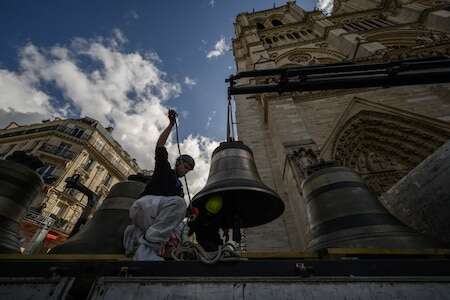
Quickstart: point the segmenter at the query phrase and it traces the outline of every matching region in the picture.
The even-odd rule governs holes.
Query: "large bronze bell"
[[[139,197],[145,187],[145,183],[136,181],[125,181],[116,184],[112,187],[108,195],[95,213],[90,222],[83,226],[80,231],[64,243],[54,248],[49,252],[53,254],[124,254],[123,241],[123,233],[126,227],[132,223],[129,217],[129,208]]]
[[[19,234],[20,224],[28,208],[34,199],[35,199],[41,194],[43,183],[39,175],[31,168],[23,164],[12,161],[0,160],[0,253],[20,253],[20,247]]]
[[[223,200],[223,206],[220,213],[224,215],[222,226],[226,228],[233,228],[237,219],[239,220],[239,227],[251,227],[261,225],[269,222],[280,216],[284,210],[284,205],[278,194],[263,183],[258,174],[251,149],[240,141],[222,142],[219,147],[215,149],[212,155],[211,165],[208,179],[206,185],[201,191],[197,193],[193,199],[193,206],[202,209],[208,200],[215,196],[220,196]]]
[[[312,251],[327,248],[409,248],[413,249],[428,248],[433,248],[439,245],[409,228],[396,219],[383,207],[374,194],[369,191],[367,186],[359,175],[349,168],[341,167],[327,167],[311,174],[303,183],[303,194],[305,198],[310,240],[308,248]]]

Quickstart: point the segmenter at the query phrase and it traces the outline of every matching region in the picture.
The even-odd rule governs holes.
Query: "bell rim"
[[[258,192],[268,195],[268,198],[271,198],[276,201],[276,214],[274,214],[269,218],[262,219],[257,222],[253,221],[245,224],[242,224],[241,228],[247,228],[259,226],[266,224],[275,220],[281,216],[285,211],[286,207],[282,199],[278,195],[277,193],[270,189],[258,188],[256,187],[240,186],[238,187],[232,187],[211,189],[201,193],[202,194],[198,193],[192,200],[192,206],[199,208],[204,204],[207,198],[205,196],[212,194],[216,192],[231,192],[236,190],[240,190]]]

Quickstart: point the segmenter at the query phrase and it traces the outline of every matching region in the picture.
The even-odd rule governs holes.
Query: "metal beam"
[[[236,76],[232,76],[226,81],[230,83],[228,90],[230,95],[265,93],[275,92],[280,93],[286,92],[357,88],[378,87],[376,86],[386,87],[408,85],[439,83],[450,82],[450,59],[440,57],[428,59],[396,61],[387,63],[367,64],[352,64],[344,63],[328,65],[312,66],[296,68],[258,70],[238,73]],[[275,75],[280,76],[279,83],[275,84],[251,85],[235,85],[235,80],[243,78],[254,78],[262,76],[273,76]]]

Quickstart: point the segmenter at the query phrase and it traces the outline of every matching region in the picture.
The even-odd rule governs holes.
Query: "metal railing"
[[[69,150],[55,145],[47,144],[49,143],[45,143],[38,149],[41,151],[45,152],[62,157],[66,159],[71,159],[75,156],[75,152]]]
[[[34,208],[30,208],[25,215],[24,220],[35,224],[41,227],[48,226],[52,229],[68,234],[71,232],[75,224],[57,216],[45,211],[40,212]]]
[[[24,220],[29,221],[37,225],[41,226],[45,226],[46,224],[50,224],[49,222],[53,223],[54,221],[54,219],[48,216],[46,216],[41,213],[35,209],[34,208],[30,208],[27,212],[24,218]]]
[[[55,130],[72,136],[83,140],[88,140],[90,135],[90,134],[87,133],[79,130],[80,129],[75,128],[71,128],[63,125],[52,125],[54,126],[49,126],[33,128],[22,130],[18,130],[10,132],[7,132],[10,130],[7,130],[3,133],[0,134],[0,138],[5,138],[23,135],[37,133],[50,131],[54,131]]]
[[[56,130],[64,133],[75,137],[84,140],[88,140],[89,136],[89,134],[76,128],[70,128],[66,126],[58,125],[60,126],[57,126]]]

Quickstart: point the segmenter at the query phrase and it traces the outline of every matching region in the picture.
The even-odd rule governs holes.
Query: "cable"
[[[233,244],[233,242],[228,242],[223,245],[218,247],[218,251],[212,255],[208,254],[203,248],[200,244],[195,243],[187,241],[181,244],[176,248],[171,251],[172,258],[176,261],[183,261],[185,255],[195,256],[198,259],[203,263],[208,264],[214,264],[221,260],[227,260],[226,254],[229,254],[228,260],[241,260],[239,253],[236,248],[236,245]]]
[[[180,158],[181,156],[181,152],[179,140],[179,131],[177,121],[175,117],[176,136],[177,146],[179,154]],[[191,211],[192,213],[192,203],[189,189],[187,181],[186,175],[183,175],[184,179],[187,193],[188,194],[189,204],[189,208]]]

